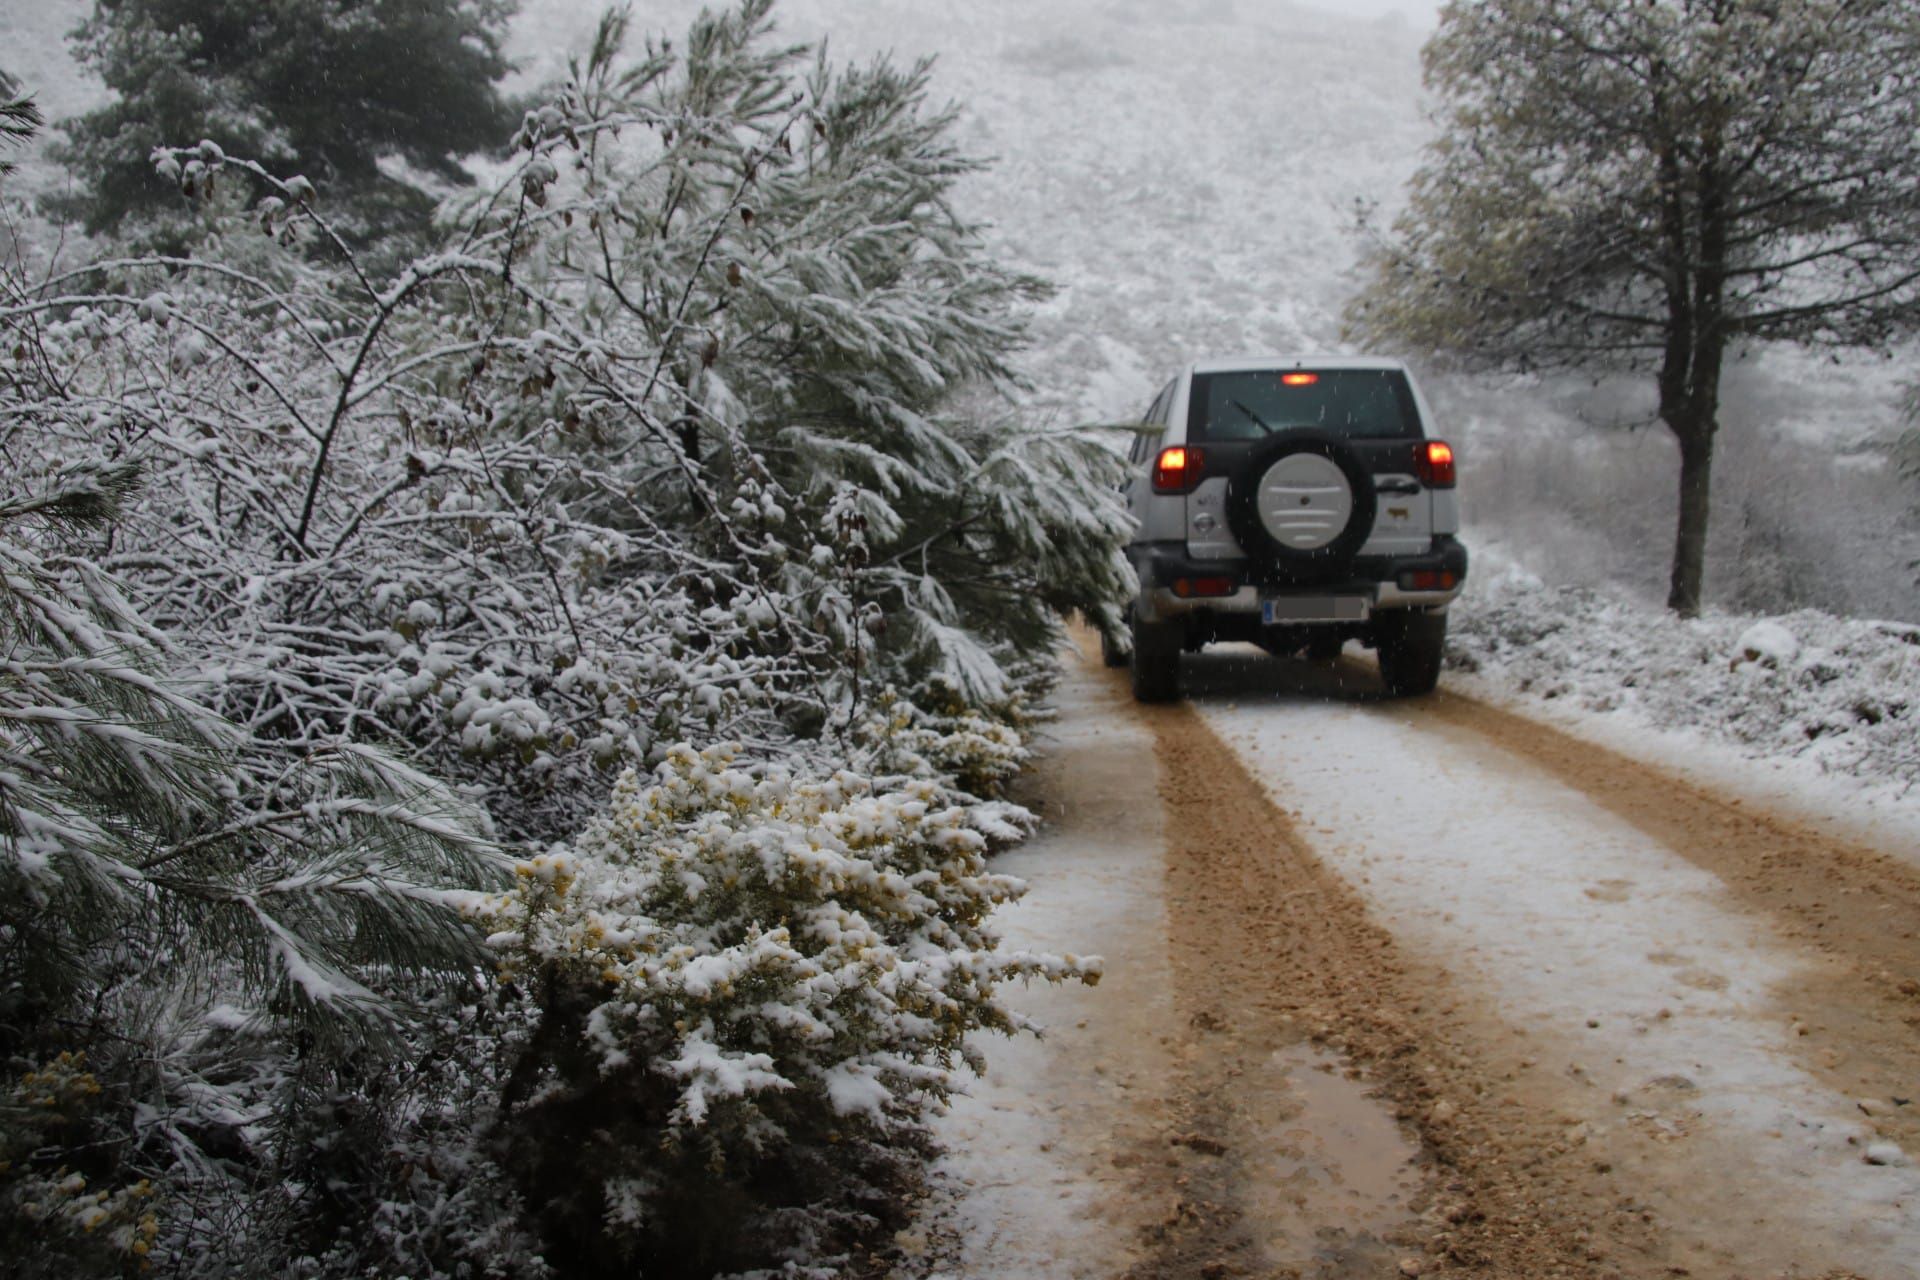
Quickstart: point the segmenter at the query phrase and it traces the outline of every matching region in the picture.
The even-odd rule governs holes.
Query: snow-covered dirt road
[[[1004,861],[1033,891],[1005,920],[1012,944],[1105,950],[1108,975],[1096,992],[1030,992],[1024,1004],[1054,1030],[1044,1042],[989,1046],[993,1070],[949,1120],[943,1192],[923,1227],[904,1236],[908,1272],[974,1276],[1505,1276],[1920,1277],[1920,1021],[1920,872],[1913,848],[1874,848],[1752,796],[1711,790],[1564,732],[1459,696],[1385,702],[1364,658],[1324,667],[1273,659],[1248,648],[1187,658],[1185,706],[1136,708],[1119,675],[1073,663],[1034,796],[1049,822],[1042,837]]]

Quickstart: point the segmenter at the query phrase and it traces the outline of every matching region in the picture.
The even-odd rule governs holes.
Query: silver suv
[[[1133,694],[1141,701],[1168,701],[1179,694],[1179,655],[1216,641],[1252,641],[1274,652],[1334,659],[1351,638],[1377,650],[1383,683],[1397,696],[1429,693],[1438,681],[1448,613],[1467,573],[1467,552],[1459,542],[1453,450],[1428,432],[1432,417],[1409,370],[1398,360],[1364,357],[1196,361],[1165,386],[1136,429],[1125,493],[1137,527],[1127,551],[1141,585],[1129,606]],[[1130,655],[1110,637],[1103,646],[1109,665],[1124,665]]]

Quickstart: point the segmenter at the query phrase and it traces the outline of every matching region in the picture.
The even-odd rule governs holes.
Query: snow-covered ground
[[[1070,669],[1056,699],[1063,719],[1043,737],[1043,779],[1071,769],[1076,783],[1072,808],[1046,808],[1047,831],[996,862],[996,869],[1028,880],[1029,895],[996,917],[1012,945],[1067,953],[1099,945],[1106,972],[1098,988],[1034,986],[1014,994],[1014,1003],[1046,1028],[1045,1038],[994,1039],[982,1045],[991,1067],[954,1105],[940,1127],[947,1154],[937,1169],[933,1219],[901,1240],[909,1255],[931,1249],[939,1269],[960,1275],[1025,1280],[1107,1277],[1121,1273],[1136,1243],[1128,1215],[1113,1212],[1126,1180],[1110,1160],[1117,1131],[1124,1131],[1130,1076],[1165,1074],[1155,1030],[1170,1021],[1160,810],[1151,731],[1121,714],[1125,706],[1083,667]]]
[[[1691,621],[1587,590],[1549,585],[1502,554],[1483,555],[1466,603],[1457,610],[1450,640],[1448,687],[1541,717],[1593,739],[1730,789],[1785,794],[1805,810],[1842,813],[1856,828],[1920,855],[1920,625],[1843,617],[1807,609],[1772,617],[1713,612]]]

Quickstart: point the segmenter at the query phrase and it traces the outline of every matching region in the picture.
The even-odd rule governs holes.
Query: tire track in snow
[[[1721,796],[1621,754],[1506,710],[1444,692],[1423,707],[1424,719],[1486,744],[1542,770],[1718,878],[1741,904],[1769,919],[1773,929],[1826,959],[1776,987],[1776,998],[1797,1029],[1795,1040],[1802,1063],[1861,1105],[1877,1135],[1920,1155],[1920,870],[1890,854],[1811,829],[1781,813],[1758,811],[1740,799]]]
[[[1453,702],[1385,703],[1372,673],[1353,661],[1328,670],[1248,652],[1216,651],[1187,662],[1188,687],[1199,710],[1233,745],[1329,866],[1359,893],[1407,954],[1456,972],[1455,992],[1479,1000],[1466,1041],[1472,1085],[1499,1106],[1494,1144],[1536,1145],[1542,1127],[1561,1126],[1540,1186],[1549,1200],[1637,1214],[1648,1232],[1593,1244],[1622,1274],[1813,1275],[1845,1262],[1875,1276],[1916,1276],[1919,1184],[1909,1169],[1867,1167],[1860,1158],[1875,1135],[1849,1098],[1801,1063],[1818,1024],[1843,1029],[1858,1011],[1857,989],[1793,1027],[1775,1002],[1780,993],[1807,995],[1834,974],[1837,963],[1740,903],[1717,877],[1588,797],[1611,763],[1577,740],[1535,739],[1524,720],[1510,725],[1507,749],[1436,711]],[[1618,781],[1621,795],[1644,807],[1664,796],[1693,815],[1714,807],[1650,770]],[[1536,758],[1565,746],[1564,780]]]
[[[1487,1044],[1512,1034],[1492,1010],[1475,1006],[1444,969],[1408,954],[1376,920],[1363,897],[1317,855],[1312,832],[1276,804],[1231,748],[1189,707],[1141,709],[1155,735],[1167,835],[1167,927],[1174,972],[1178,1072],[1169,1083],[1170,1143],[1211,1153],[1211,1164],[1170,1166],[1143,1153],[1141,1169],[1173,1202],[1169,1214],[1147,1228],[1154,1252],[1127,1275],[1133,1280],[1243,1275],[1324,1277],[1451,1272],[1486,1277],[1611,1277],[1620,1258],[1652,1260],[1646,1275],[1666,1274],[1664,1254],[1647,1216],[1567,1136],[1561,1115],[1517,1101]],[[1266,1077],[1297,1062],[1308,1044],[1350,1066],[1420,1147],[1421,1186],[1402,1204],[1277,1195],[1266,1151],[1286,1130],[1285,1100]],[[1311,1152],[1338,1181],[1374,1155],[1322,1148]],[[1325,1123],[1312,1097],[1295,1120]]]

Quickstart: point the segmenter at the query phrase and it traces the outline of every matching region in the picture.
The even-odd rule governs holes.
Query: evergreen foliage
[[[119,228],[127,219],[187,211],[177,187],[156,177],[149,157],[159,148],[211,140],[226,149],[258,157],[281,172],[302,172],[331,197],[357,206],[357,231],[364,234],[426,217],[432,202],[414,186],[382,176],[379,162],[392,156],[441,183],[466,184],[459,157],[497,146],[511,127],[511,116],[495,87],[509,69],[500,47],[512,0],[97,0],[92,15],[75,33],[76,55],[117,94],[115,101],[64,125],[69,142],[56,153],[86,183],[73,208],[93,233]]]
[[[946,197],[969,163],[947,144],[951,113],[924,109],[926,69],[837,71],[770,43],[764,2],[701,20],[679,55],[652,48],[621,64],[622,19],[610,18],[577,81],[526,120],[519,171],[453,218],[444,248],[385,276],[372,275],[334,230],[310,183],[279,179],[210,145],[162,154],[160,169],[195,191],[240,179],[273,192],[189,259],[119,261],[50,278],[2,317],[16,343],[67,394],[41,412],[42,449],[140,451],[174,504],[143,507],[117,529],[119,555],[143,598],[217,651],[222,709],[260,731],[318,747],[343,734],[393,733],[426,752],[440,772],[486,786],[508,834],[553,838],[574,828],[623,766],[656,763],[672,741],[737,739],[774,751],[796,731],[844,735],[881,690],[952,689],[970,706],[1004,705],[1060,636],[1059,609],[1095,607],[1125,590],[1116,459],[1094,441],[1028,429],[1007,412],[1008,358],[1023,332],[1014,307],[1038,287],[994,265]]]
[[[980,865],[986,840],[1017,837],[1025,818],[991,798],[1025,759],[1021,733],[1061,637],[1060,609],[1091,609],[1124,592],[1117,462],[1099,443],[1029,429],[1010,408],[1023,307],[1040,286],[993,263],[949,196],[974,163],[951,147],[953,112],[928,105],[928,68],[843,67],[774,40],[765,0],[699,20],[685,41],[626,50],[626,19],[610,16],[571,80],[526,116],[503,184],[445,207],[429,252],[394,269],[372,265],[317,184],[205,142],[157,152],[155,172],[206,207],[188,251],[5,274],[0,318],[0,442],[20,599],[59,600],[73,635],[21,613],[14,655],[44,666],[8,743],[22,772],[11,929],[50,931],[0,955],[9,983],[52,945],[74,959],[33,978],[42,1005],[91,993],[100,1028],[137,1026],[155,1123],[131,1132],[130,1066],[86,1059],[103,1095],[89,1115],[121,1136],[104,1175],[145,1171],[193,1212],[159,1215],[147,1249],[196,1274],[600,1275],[614,1258],[660,1268],[726,1238],[729,1261],[816,1260],[885,1222],[916,1173],[923,1127],[970,1029],[1017,1030],[992,990],[1003,976],[1078,976],[1082,965],[995,953],[985,913],[1019,890]],[[137,938],[152,909],[152,956],[180,954],[192,1000],[136,1017],[153,986],[128,974],[106,999],[92,987],[96,938],[58,932],[86,900]],[[782,1081],[687,1102],[705,1046],[731,1065],[763,1054]],[[490,870],[474,804],[530,855],[518,891],[475,898]],[[672,1181],[705,1187],[732,1234],[673,1218]],[[26,1019],[11,1057],[43,1074],[70,1045]],[[698,992],[690,976],[753,952],[767,962],[726,993]],[[581,1145],[582,1123],[614,1112],[655,1146]],[[484,918],[506,981],[473,964]],[[38,1168],[72,1148],[36,1136]],[[786,920],[785,950],[754,949]],[[630,937],[673,952],[661,968]]]
[[[954,108],[927,109],[928,65],[839,69],[768,42],[770,2],[703,19],[690,34],[684,64],[652,46],[632,66],[621,63],[627,20],[612,13],[559,101],[531,115],[521,137],[533,174],[555,173],[538,267],[592,325],[595,340],[658,351],[646,385],[684,458],[727,476],[743,448],[765,476],[745,475],[761,533],[798,552],[778,570],[788,597],[830,604],[843,684],[877,659],[882,677],[913,684],[938,677],[976,703],[1007,697],[1005,662],[1054,642],[1061,611],[1125,594],[1124,515],[1106,492],[1119,478],[1108,453],[1076,435],[1040,433],[1010,421],[990,397],[1015,385],[1007,360],[1025,338],[1015,309],[1043,288],[994,264],[949,202],[952,185],[976,166],[950,143]],[[830,691],[835,722],[845,722],[850,686]]]
[[[245,1088],[198,1092],[169,1069],[167,1045],[191,1058],[211,1027],[244,1028],[263,1058],[298,1050],[308,1076],[397,1043],[422,979],[460,984],[476,963],[475,940],[458,915],[464,890],[486,886],[496,869],[481,815],[414,770],[367,748],[343,744],[322,756],[296,756],[255,740],[208,709],[161,672],[171,647],[90,557],[60,551],[63,542],[115,519],[136,478],[133,467],[72,466],[45,489],[0,495],[0,1059],[50,1111],[36,1114],[25,1101],[0,1116],[7,1163],[0,1175],[6,1237],[33,1223],[94,1253],[104,1237],[128,1260],[147,1254],[159,1229],[144,1201],[187,1151],[205,1154],[210,1132],[232,1137]],[[48,1123],[85,1130],[95,1097],[109,1092],[106,1126],[88,1143],[49,1144]],[[127,1103],[156,1091],[176,1104],[125,1130]],[[90,1149],[78,1168],[71,1148]]]
[[[39,108],[23,91],[17,79],[0,69],[0,145],[25,143],[35,135],[43,121]],[[0,159],[0,177],[10,173],[14,167],[11,161]]]
[[[1445,131],[1414,180],[1409,208],[1376,256],[1377,282],[1352,316],[1358,331],[1472,359],[1528,368],[1563,366],[1643,372],[1657,382],[1659,415],[1680,444],[1680,507],[1669,606],[1687,615],[1700,607],[1722,367],[1744,344],[1764,340],[1881,347],[1920,324],[1920,269],[1911,250],[1920,234],[1920,10],[1906,0],[1786,0],[1764,4],[1687,0],[1621,5],[1591,0],[1493,0],[1449,5],[1425,55],[1428,84],[1446,101]]]

